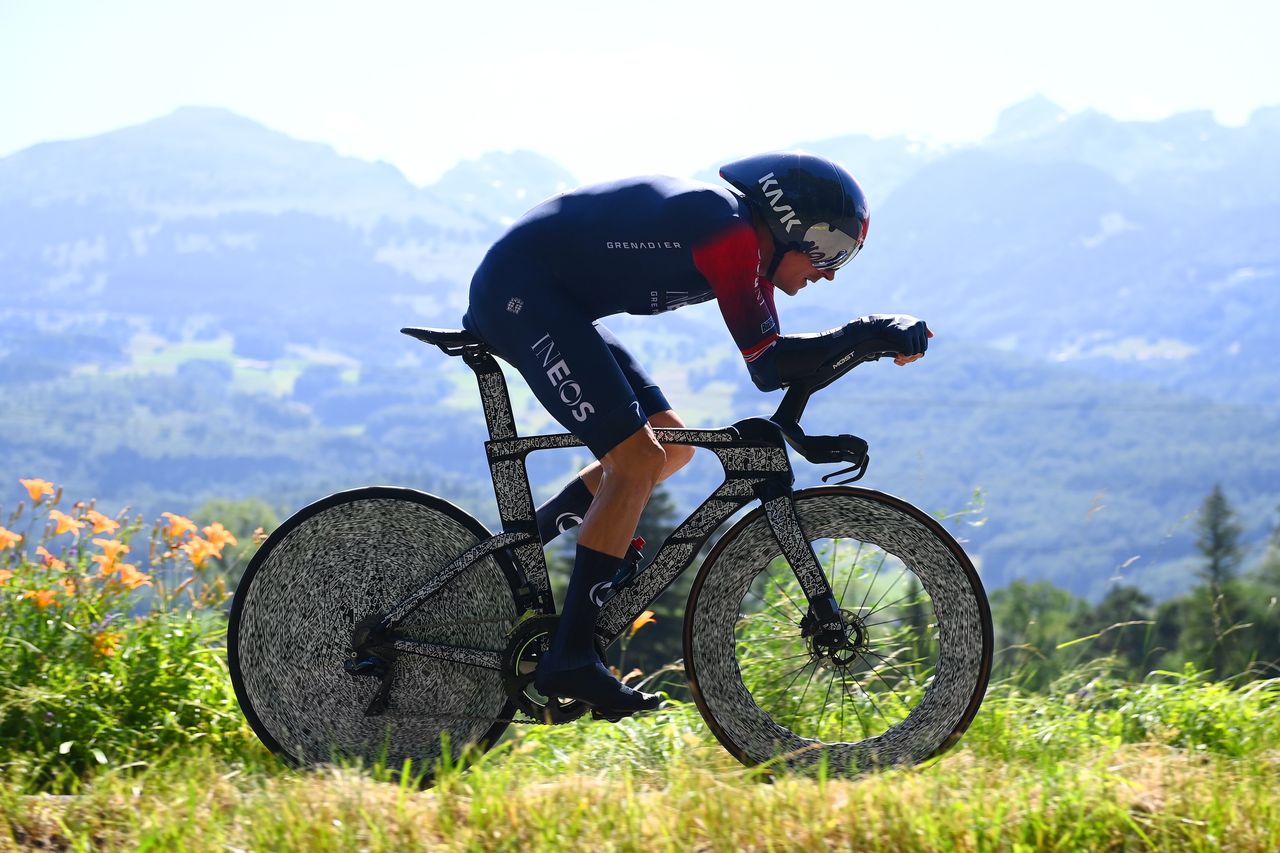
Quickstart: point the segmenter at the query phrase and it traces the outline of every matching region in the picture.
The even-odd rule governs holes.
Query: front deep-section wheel
[[[800,523],[831,584],[845,627],[838,638],[817,630],[805,597],[761,509],[751,512],[726,533],[703,564],[692,588],[685,618],[685,660],[691,691],[706,721],[722,744],[745,764],[770,764],[801,770],[822,767],[835,774],[850,775],[878,767],[919,763],[949,749],[969,726],[984,696],[993,657],[990,609],[977,573],[958,543],[935,520],[900,499],[865,489],[829,486],[796,492],[795,504]]]
[[[380,679],[349,675],[343,665],[352,659],[353,627],[373,614],[382,614],[427,582],[450,561],[490,534],[478,521],[447,501],[408,488],[370,487],[332,495],[298,512],[273,533],[255,554],[236,590],[228,628],[229,667],[238,700],[255,733],[275,752],[302,766],[352,758],[399,768],[407,760],[428,772],[448,744],[455,758],[468,746],[488,747],[500,736],[513,712],[499,670],[406,653],[394,656],[385,711],[366,716],[380,687]],[[410,639],[501,654],[518,616],[507,569],[489,556],[461,572],[399,626],[398,633]]]

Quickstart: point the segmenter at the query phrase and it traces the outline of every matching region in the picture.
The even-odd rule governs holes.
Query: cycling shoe
[[[629,714],[657,709],[661,703],[661,696],[638,691],[622,683],[611,674],[602,663],[598,661],[581,667],[564,670],[544,672],[541,666],[535,674],[535,688],[546,697],[577,700],[593,708],[593,716],[615,721]]]

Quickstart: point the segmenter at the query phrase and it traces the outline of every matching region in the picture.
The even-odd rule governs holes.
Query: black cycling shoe
[[[663,700],[660,695],[641,692],[623,684],[610,673],[600,661],[571,669],[547,672],[540,666],[535,674],[534,687],[546,697],[577,700],[591,707],[594,716],[615,721],[630,714],[657,709]]]

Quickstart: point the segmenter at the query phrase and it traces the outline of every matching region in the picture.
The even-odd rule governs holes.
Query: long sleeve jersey
[[[756,379],[765,372],[780,331],[771,282],[760,274],[760,248],[745,201],[727,190],[700,182],[666,177],[642,177],[585,187],[550,199],[528,212],[495,244],[494,251],[515,251],[536,261],[595,320],[616,313],[655,314],[716,298],[728,330]]]

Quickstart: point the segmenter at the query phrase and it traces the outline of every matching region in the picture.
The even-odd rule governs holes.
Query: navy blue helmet
[[[825,158],[798,151],[761,153],[727,164],[720,169],[720,175],[744,196],[768,226],[776,244],[775,263],[787,250],[807,252],[817,270],[836,269],[851,261],[864,244],[869,224],[869,211],[865,197],[855,178],[841,166]]]

